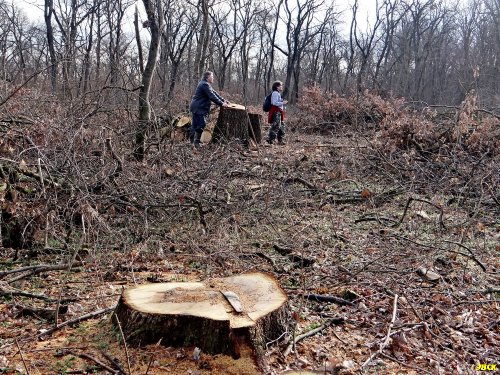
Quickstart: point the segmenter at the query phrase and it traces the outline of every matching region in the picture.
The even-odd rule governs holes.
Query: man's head
[[[272,91],[280,91],[282,88],[282,82],[280,81],[275,81],[274,83],[273,81],[272,87]]]
[[[211,84],[213,83],[213,72],[209,71],[206,71],[203,75],[203,80],[204,80]]]

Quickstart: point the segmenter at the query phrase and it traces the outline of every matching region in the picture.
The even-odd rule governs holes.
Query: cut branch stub
[[[287,312],[286,305],[287,297],[274,278],[269,275],[261,273],[251,273],[224,278],[211,279],[205,282],[178,282],[141,285],[124,291],[116,308],[116,316],[119,320],[128,344],[136,346],[156,343],[161,339],[162,345],[175,346],[196,346],[208,353],[224,353],[239,357],[242,345],[249,347],[259,355],[265,347],[265,342],[278,338],[286,330]],[[228,301],[228,295],[231,300],[232,304]],[[236,298],[240,304],[235,304]]]

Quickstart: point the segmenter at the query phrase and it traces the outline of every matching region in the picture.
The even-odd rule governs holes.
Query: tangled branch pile
[[[168,280],[174,275],[199,279],[256,270],[273,273],[289,295],[292,312],[291,330],[275,343],[269,343],[267,374],[290,368],[329,369],[331,373],[352,369],[350,364],[394,374],[402,365],[417,373],[435,373],[445,368],[454,373],[465,372],[475,363],[498,362],[498,315],[495,305],[498,299],[498,191],[498,117],[481,111],[463,109],[452,116],[411,111],[400,100],[385,101],[371,94],[352,102],[336,97],[326,112],[312,107],[294,123],[314,118],[307,130],[321,130],[326,122],[335,122],[327,142],[323,135],[288,132],[288,145],[264,148],[253,154],[239,145],[209,145],[200,153],[193,153],[186,143],[156,142],[153,128],[146,163],[138,163],[132,156],[133,116],[98,96],[65,107],[52,98],[27,90],[0,108],[0,200],[2,212],[2,256],[9,259],[13,253],[62,264],[82,253],[84,272],[74,276],[83,290],[53,288],[62,275],[36,279],[31,289],[48,294],[48,304],[66,294],[76,294],[87,311],[95,311],[94,301],[116,303],[116,296],[110,295],[110,286]],[[0,311],[7,318],[9,341],[4,349],[17,356],[14,338],[21,335],[25,353],[36,340],[13,323],[15,306],[5,302]],[[165,361],[180,363],[179,351],[165,354]],[[113,335],[107,332],[98,340],[107,340],[120,350]],[[1,282],[12,286],[12,279],[6,271]],[[133,352],[138,367],[144,352]],[[294,349],[293,338],[304,338]],[[363,124],[365,117],[371,126],[353,126]],[[324,334],[309,337],[308,332]]]

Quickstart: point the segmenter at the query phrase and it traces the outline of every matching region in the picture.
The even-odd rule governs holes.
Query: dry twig
[[[362,364],[361,369],[362,369],[367,366],[370,362],[380,354],[381,354],[383,350],[387,345],[389,342],[391,334],[392,327],[393,327],[396,319],[397,309],[398,296],[396,293],[394,297],[393,307],[392,318],[388,328],[387,334],[384,341],[380,344],[379,349],[378,351],[374,353]]]

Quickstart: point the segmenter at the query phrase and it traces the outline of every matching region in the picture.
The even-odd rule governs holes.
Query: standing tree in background
[[[323,9],[324,1],[310,0],[303,3],[297,0],[294,7],[286,0],[285,5],[286,37],[286,49],[282,49],[276,43],[275,47],[283,53],[287,58],[287,63],[285,83],[283,94],[284,98],[289,98],[291,104],[295,103],[298,97],[298,90],[300,77],[302,58],[307,47],[313,42],[315,37],[322,31],[322,25],[331,17],[332,13],[331,8]],[[321,20],[315,16],[320,14],[324,15]],[[290,89],[293,80],[293,87]]]
[[[214,59],[217,63],[217,69],[214,69],[217,76],[218,85],[221,90],[225,89],[227,72],[229,63],[233,57],[233,54],[242,37],[245,32],[245,27],[242,25],[237,12],[240,7],[239,0],[232,0],[228,9],[223,9],[213,10],[210,14],[210,18],[212,19],[214,38],[216,40],[214,48],[218,59]]]
[[[165,96],[166,103],[170,103],[174,94],[174,90],[179,79],[180,69],[188,47],[196,30],[197,17],[193,16],[196,12],[195,8],[187,2],[179,4],[174,0],[169,0],[165,2],[165,7],[163,15],[165,26],[161,33],[163,46],[160,58],[160,78],[162,82],[162,92]],[[168,67],[170,67],[170,72],[168,72]]]
[[[55,49],[54,33],[52,24],[53,8],[53,0],[45,0],[44,5],[44,18],[46,26],[47,42],[49,51],[50,63],[51,64],[50,71],[51,89],[53,93],[55,93],[57,84],[57,61]]]
[[[273,72],[274,66],[274,62],[275,58],[274,49],[276,45],[276,36],[278,27],[278,23],[280,18],[280,13],[281,5],[283,4],[283,0],[279,0],[276,10],[274,21],[274,27],[268,31],[268,34],[270,41],[271,46],[269,58],[269,64],[265,79],[265,88],[266,92],[271,89],[271,81],[272,77],[271,76]],[[264,27],[268,30],[265,24]]]
[[[202,20],[201,24],[201,28],[197,45],[195,58],[194,65],[194,70],[193,75],[194,81],[198,80],[201,76],[204,70],[208,47],[209,41],[209,34],[210,30],[209,25],[209,0],[199,0],[198,9],[201,9],[201,16]]]
[[[142,49],[142,45],[140,35],[139,21],[138,8],[136,3],[135,7],[134,16],[134,28],[137,46],[138,54],[139,71],[141,75],[141,77],[144,73],[144,65]]]
[[[142,85],[139,94],[139,105],[138,128],[136,133],[134,155],[140,162],[144,159],[146,135],[151,115],[151,107],[149,102],[151,85],[153,76],[159,53],[160,41],[160,33],[163,23],[163,14],[161,6],[161,0],[143,0],[148,20],[147,20],[151,33],[151,38],[147,62],[142,77]]]
[[[379,28],[383,24],[380,16],[381,8],[385,3],[381,6],[377,5],[375,13],[375,19],[372,27],[369,26],[365,32],[359,30],[357,23],[357,13],[358,1],[356,0],[352,8],[353,12],[353,18],[354,26],[350,29],[353,34],[351,40],[354,40],[359,53],[359,69],[356,76],[356,90],[358,93],[362,91],[362,79],[367,69],[368,65],[371,60],[374,48],[377,41],[376,37]]]
[[[126,0],[106,0],[105,5],[106,19],[109,27],[108,42],[108,50],[110,73],[110,81],[111,85],[119,85],[118,79],[121,65],[121,59],[124,52],[123,43],[123,31],[122,27],[124,18],[127,10],[132,4],[132,1]],[[153,32],[153,27],[151,27],[151,31]]]
[[[250,57],[250,51],[254,48],[255,44],[254,40],[257,34],[254,25],[253,27],[254,21],[259,10],[252,0],[238,0],[239,4],[237,8],[237,16],[241,26],[244,30],[241,41],[240,56],[241,64],[242,86],[242,91],[244,103],[247,104],[248,100],[249,73]]]

